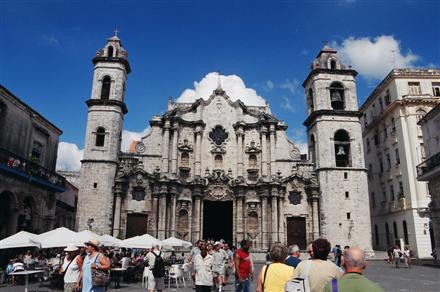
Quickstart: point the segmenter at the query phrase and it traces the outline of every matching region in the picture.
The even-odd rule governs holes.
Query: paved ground
[[[387,264],[383,261],[371,261],[366,271],[366,276],[373,281],[378,283],[388,292],[436,292],[440,291],[440,268],[420,266],[414,266],[410,269],[405,268],[395,269],[393,265]],[[140,283],[136,284],[122,284],[120,289],[108,289],[112,292],[130,291],[137,292],[145,292],[145,289],[142,289]],[[0,285],[0,292],[15,292],[24,291],[24,286],[20,285],[16,286],[4,285]],[[45,292],[54,291],[38,284],[31,284],[28,291],[36,291]],[[189,292],[193,291],[187,280],[187,289],[180,288],[178,291]],[[228,283],[224,291],[234,291],[233,283]],[[173,284],[171,289],[167,289],[164,291],[177,291]],[[251,291],[255,291],[255,280],[254,280]],[[261,266],[259,264],[257,267],[256,276]]]

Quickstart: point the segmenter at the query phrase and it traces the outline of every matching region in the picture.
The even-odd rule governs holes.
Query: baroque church
[[[266,251],[272,243],[298,244],[303,250],[311,240],[321,237],[329,239],[332,244],[357,245],[371,252],[371,232],[367,183],[367,172],[365,168],[355,80],[357,72],[341,63],[334,49],[326,46],[319,52],[303,85],[306,94],[308,116],[304,123],[307,129],[309,150],[308,157],[300,154],[299,148],[286,136],[287,125],[272,114],[268,106],[246,106],[237,96],[234,103],[219,83],[207,100],[200,98],[191,103],[168,101],[167,111],[159,116],[153,116],[150,121],[151,132],[133,145],[131,152],[120,152],[124,115],[128,112],[125,103],[125,85],[130,69],[126,51],[117,36],[112,36],[93,59],[94,73],[91,97],[87,100],[88,114],[84,154],[81,168],[77,218],[77,230],[89,229],[99,234],[111,234],[122,239],[146,233],[162,239],[172,236],[193,242],[199,239],[223,239],[235,245],[244,238],[251,239],[254,251]]]

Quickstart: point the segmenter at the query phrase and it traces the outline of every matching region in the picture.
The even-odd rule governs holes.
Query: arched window
[[[393,223],[393,229],[394,241],[398,240],[398,234],[397,225],[395,221]]]
[[[407,225],[406,221],[404,219],[403,222],[403,226],[404,240],[405,244],[409,244],[408,232]]]
[[[344,130],[339,130],[334,134],[335,151],[336,167],[347,167],[351,166],[350,163],[350,138],[348,133]]]
[[[215,163],[215,168],[217,169],[221,169],[223,166],[223,159],[222,155],[218,154],[214,156],[216,157],[214,159]]]
[[[313,90],[310,88],[308,92],[308,99],[311,112],[312,111],[314,110],[314,101]]]
[[[103,127],[99,127],[96,132],[96,139],[95,146],[102,147],[100,146],[104,146],[105,140],[105,129]]]
[[[185,167],[189,167],[189,154],[185,152],[181,154],[181,165]]]
[[[375,223],[374,227],[375,237],[375,245],[378,246],[379,244],[379,236],[378,227]]]
[[[252,154],[249,157],[249,167],[257,167],[257,159],[256,155]]]
[[[316,158],[315,143],[315,139],[314,135],[312,135],[310,136],[309,151],[309,156],[310,160],[314,163],[316,163]]]
[[[111,79],[109,76],[105,76],[102,81],[101,98],[103,100],[107,100],[109,99],[111,83]]]
[[[345,107],[345,99],[344,88],[342,84],[338,82],[335,82],[331,84],[329,90],[330,88],[331,107],[335,110],[343,110]]]
[[[112,46],[109,46],[108,49],[108,55],[107,53],[108,57],[113,57],[113,52],[114,50]]]
[[[387,244],[389,247],[390,243],[390,236],[389,227],[388,223],[385,223],[386,235]]]
[[[336,65],[337,65],[336,61],[333,59],[331,59],[330,62],[330,69],[336,69]]]

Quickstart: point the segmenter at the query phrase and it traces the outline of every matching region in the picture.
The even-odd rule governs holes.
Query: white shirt
[[[66,256],[63,265],[63,270],[65,271],[64,280],[65,283],[75,283],[78,281],[80,273],[79,266],[77,265],[77,261],[78,257],[79,256],[75,257],[69,265],[69,262]],[[67,271],[66,269],[67,267]]]
[[[123,257],[120,261],[122,269],[128,269],[130,262],[130,258],[126,257]]]
[[[146,255],[146,257],[148,260],[148,265],[150,270],[152,270],[154,266],[156,257],[155,255],[163,257],[163,255],[160,250],[155,249],[151,251]],[[154,251],[154,255],[153,253]]]
[[[213,261],[213,257],[210,255],[208,253],[204,259],[200,254],[196,255],[193,260],[196,274],[195,277],[195,283],[196,285],[207,286],[212,286],[213,284],[213,276],[212,271]]]

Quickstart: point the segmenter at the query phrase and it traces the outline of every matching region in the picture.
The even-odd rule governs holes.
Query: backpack
[[[159,278],[164,277],[165,273],[165,266],[163,258],[161,256],[161,251],[157,256],[153,251],[152,253],[155,257],[154,267],[153,267],[152,271],[153,275],[155,278]]]
[[[296,278],[290,280],[286,283],[285,287],[285,291],[288,292],[311,292],[310,288],[308,276],[309,274],[312,262],[313,261],[307,259],[304,273],[300,276]]]

